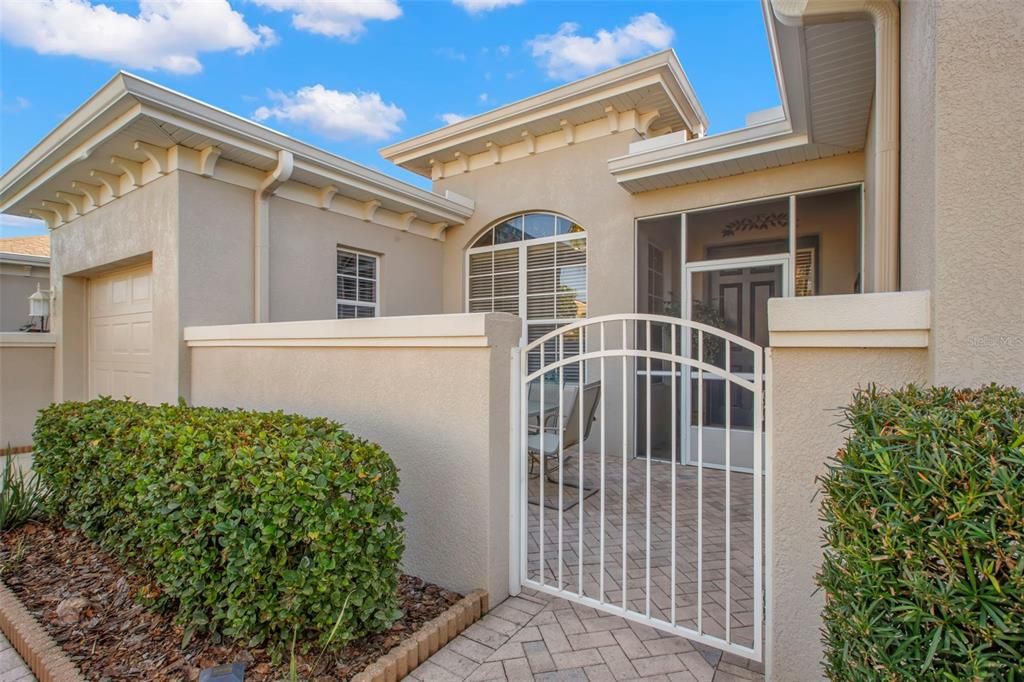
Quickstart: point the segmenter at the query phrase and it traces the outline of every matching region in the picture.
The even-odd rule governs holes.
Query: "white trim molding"
[[[517,317],[503,313],[476,313],[367,318],[188,327],[184,328],[184,339],[189,348],[210,347],[458,347],[490,347],[495,333],[507,337],[518,337],[520,325]]]
[[[924,348],[929,346],[930,326],[930,295],[928,291],[897,292],[782,298],[773,298],[768,301],[769,342],[771,347],[838,347],[856,348],[885,347]]]

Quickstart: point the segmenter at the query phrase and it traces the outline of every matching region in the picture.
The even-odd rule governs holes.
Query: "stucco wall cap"
[[[784,298],[776,298],[768,300],[768,321],[771,346],[840,347],[927,347],[930,327],[930,295],[928,291],[900,292]]]
[[[507,313],[471,313],[459,314],[388,317],[344,320],[323,320],[189,327],[184,329],[184,339],[190,347],[218,346],[401,347],[457,347],[514,345],[521,333],[520,319]]]
[[[13,332],[0,332],[0,347],[19,348],[28,348],[32,347],[51,348],[56,345],[56,338],[53,334],[49,333]]]

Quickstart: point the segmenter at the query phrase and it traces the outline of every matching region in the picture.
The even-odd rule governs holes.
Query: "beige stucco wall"
[[[178,229],[180,173],[175,171],[51,231],[51,279],[55,290],[54,315],[51,328],[57,338],[54,396],[58,400],[87,398],[87,281],[90,276],[125,265],[152,261],[153,315],[154,399],[161,401],[176,401],[180,393],[180,335],[178,294],[179,272]],[[215,272],[205,275],[216,277]]]
[[[37,286],[43,290],[49,289],[49,267],[30,265],[0,263],[0,332],[15,332],[30,321],[28,297],[37,290]]]
[[[494,603],[508,594],[509,556],[510,349],[519,335],[519,320],[505,314],[333,321],[326,323],[340,333],[348,329],[381,329],[377,338],[348,339],[349,347],[311,347],[312,341],[276,339],[273,347],[237,345],[191,348],[192,400],[193,404],[275,410],[324,416],[340,421],[355,434],[379,443],[393,458],[401,473],[400,506],[407,512],[405,571],[457,590],[487,588]],[[480,326],[478,339],[452,336],[451,328],[467,321]],[[277,328],[272,324],[241,327]],[[332,343],[330,338],[321,338],[314,343]]]
[[[380,256],[380,314],[389,316],[442,313],[441,275],[442,271],[442,245],[439,241],[385,227],[275,196],[270,203],[271,246],[270,251],[270,320],[280,321],[336,318],[336,247],[344,246]]]
[[[875,383],[889,387],[927,380],[927,354],[924,348],[774,348],[770,352],[772,422],[772,474],[769,480],[770,512],[768,538],[772,545],[769,570],[773,578],[767,608],[770,658],[767,670],[770,679],[780,682],[805,682],[823,677],[820,665],[822,655],[820,614],[824,598],[813,581],[821,560],[821,529],[818,518],[817,476],[824,473],[826,460],[840,448],[844,435],[839,424],[838,409],[849,402],[853,389]]]
[[[933,296],[933,344],[930,354],[930,378],[934,383],[972,385],[994,381],[1024,386],[1024,271],[1020,266],[1024,245],[1020,219],[1024,205],[1024,116],[1024,93],[1020,86],[1024,65],[1024,43],[1021,39],[1024,5],[1014,1],[914,0],[902,3],[901,42],[902,161],[901,262],[903,289],[931,289]]]
[[[27,346],[24,341],[12,344],[0,333],[0,450],[9,446],[17,448],[31,445],[33,428],[37,412],[51,403],[53,398],[53,386],[54,350],[52,342],[42,342],[42,338],[51,335],[31,334],[32,339],[41,341]]]

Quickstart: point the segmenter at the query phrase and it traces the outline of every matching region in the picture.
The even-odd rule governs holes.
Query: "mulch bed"
[[[288,660],[274,667],[266,649],[250,649],[209,636],[197,635],[183,648],[183,629],[174,623],[173,611],[153,612],[138,602],[138,595],[154,594],[155,586],[145,579],[126,570],[119,562],[81,534],[54,523],[31,523],[0,535],[0,578],[44,627],[89,680],[197,680],[202,668],[237,661],[246,661],[246,682],[288,679]],[[349,679],[459,600],[462,596],[411,576],[402,576],[399,585],[400,607],[406,615],[389,630],[351,642],[342,651],[325,653],[315,671],[311,669],[320,648],[307,656],[296,655],[301,679],[320,681]]]

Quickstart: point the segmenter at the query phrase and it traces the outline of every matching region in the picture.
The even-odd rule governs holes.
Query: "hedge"
[[[909,387],[893,391],[870,389],[858,392],[844,412],[848,438],[822,478],[826,550],[818,582],[825,592],[824,629],[827,674],[834,680],[1024,680],[1024,392],[994,385],[977,390]]]
[[[294,639],[336,645],[389,626],[398,617],[397,586],[404,540],[400,524],[403,516],[395,501],[399,480],[395,465],[381,447],[355,437],[330,420],[291,415],[169,405],[152,406],[103,398],[84,403],[68,402],[51,406],[40,414],[34,436],[36,470],[52,492],[47,502],[51,511],[155,582],[157,593],[148,595],[155,605],[175,608],[186,635],[203,630],[280,651]]]

